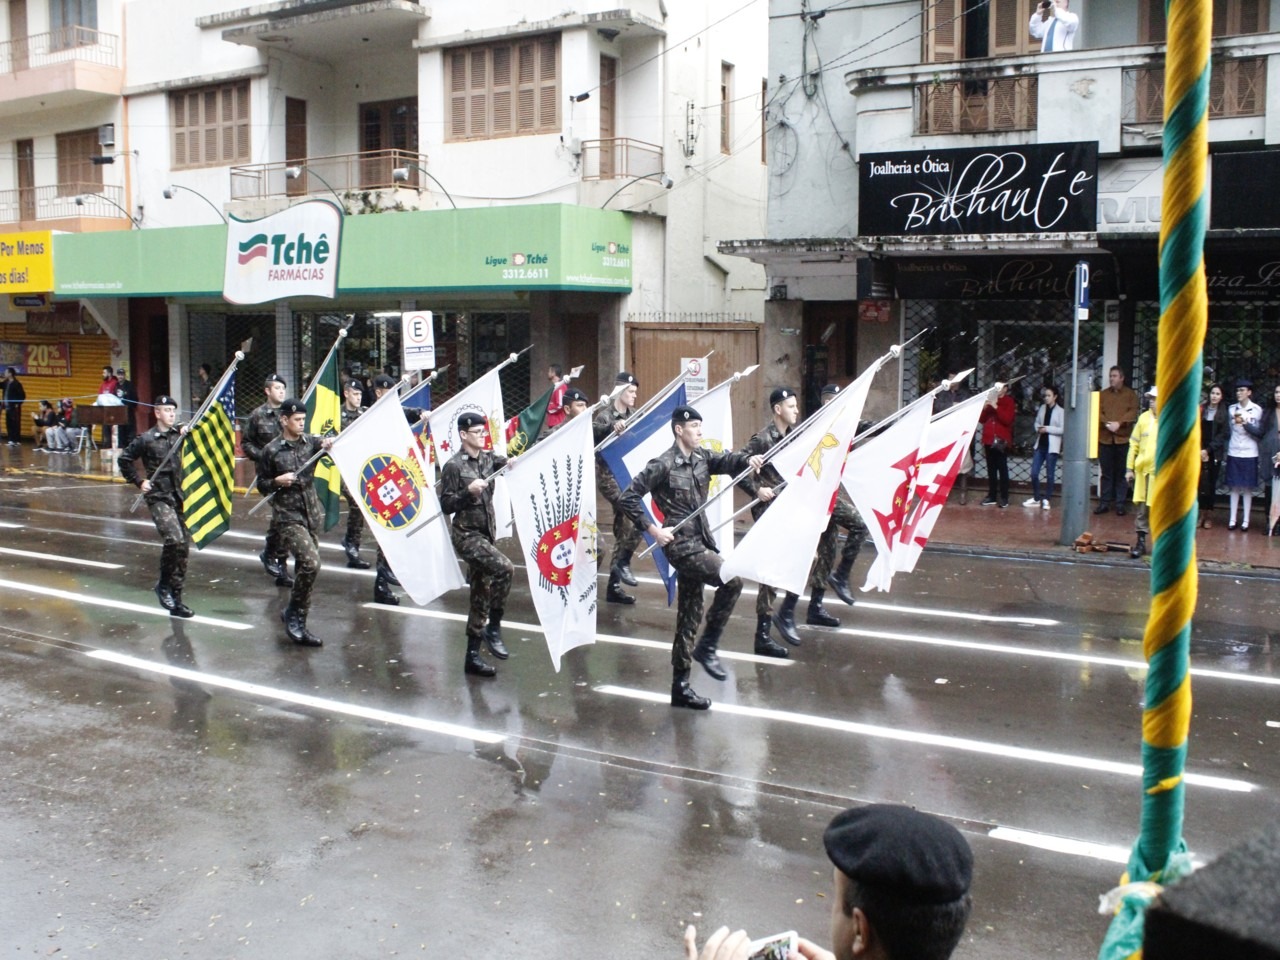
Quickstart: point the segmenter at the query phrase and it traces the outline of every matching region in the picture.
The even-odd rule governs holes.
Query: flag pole
[[[340,329],[324,360],[317,369],[301,398],[301,402],[305,405],[316,390],[321,375],[345,338],[348,336],[348,328],[354,321],[353,315]]]
[[[245,358],[246,354],[251,347],[252,338],[244,342],[235,354],[232,362],[188,423],[184,425],[188,434],[219,397],[231,375],[233,375],[239,362]],[[182,446],[181,437],[180,442],[173,445],[152,472],[152,477],[166,465],[173,455]],[[145,494],[138,494],[130,509],[131,514],[136,511],[145,498]]]
[[[623,432],[636,424],[648,413],[671,395],[682,383],[686,382],[691,373],[688,364],[685,369],[657,393],[633,412],[624,423]],[[595,452],[599,452],[614,441],[621,434],[615,433],[604,438],[595,448]],[[713,350],[699,359],[705,361],[716,352]],[[615,390],[610,398],[616,398],[618,391]]]

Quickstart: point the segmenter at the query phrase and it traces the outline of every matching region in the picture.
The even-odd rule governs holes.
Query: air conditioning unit
[[[115,132],[114,123],[100,125],[98,132],[98,138],[99,146],[105,148],[111,148],[115,146]]]

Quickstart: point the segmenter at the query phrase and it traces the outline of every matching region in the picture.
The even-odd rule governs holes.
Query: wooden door
[[[305,164],[308,156],[307,139],[307,105],[305,100],[286,96],[285,136],[286,162],[289,166]],[[286,180],[287,195],[292,196],[306,195],[307,189],[305,168],[301,177],[295,180]]]
[[[9,35],[12,45],[12,60],[14,73],[29,68],[29,51],[26,0],[9,0]]]
[[[614,140],[616,136],[615,118],[616,114],[616,90],[617,60],[603,54],[600,59],[600,76],[599,136],[601,140],[600,163],[600,179],[610,179],[618,174]]]
[[[19,220],[24,221],[33,221],[37,218],[36,207],[33,140],[28,139],[16,141],[17,183],[19,198]]]

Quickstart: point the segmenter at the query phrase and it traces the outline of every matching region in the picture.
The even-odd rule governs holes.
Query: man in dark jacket
[[[17,377],[15,368],[11,366],[6,370],[3,388],[3,403],[5,411],[5,427],[8,446],[18,446],[21,432],[21,411],[25,398],[25,389]]]

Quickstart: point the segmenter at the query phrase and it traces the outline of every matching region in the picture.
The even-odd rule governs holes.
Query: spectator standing
[[[117,382],[116,395],[127,409],[127,416],[125,422],[118,427],[118,441],[121,448],[127,447],[136,435],[136,423],[135,419],[138,405],[138,396],[133,383],[128,378],[125,368],[118,368],[116,372],[117,376]]]
[[[1258,479],[1258,439],[1263,411],[1252,399],[1252,381],[1247,379],[1237,381],[1236,390],[1237,402],[1230,407],[1228,413],[1231,431],[1228,442],[1225,480],[1229,493],[1229,530],[1237,529],[1238,510],[1243,504],[1243,511],[1239,515],[1239,529],[1248,531],[1253,495]]]
[[[1068,11],[1069,0],[1041,0],[1030,18],[1029,27],[1030,36],[1041,41],[1041,52],[1052,52],[1069,51],[1073,49],[1074,39],[1080,24],[1079,16]]]
[[[1031,468],[1032,497],[1024,502],[1024,506],[1050,509],[1050,500],[1053,494],[1057,462],[1062,447],[1065,417],[1063,409],[1059,403],[1057,389],[1052,385],[1042,388],[1042,403],[1037,411],[1035,420],[1036,442]],[[1046,484],[1041,498],[1040,471],[1043,466],[1046,470]]]
[[[3,390],[3,404],[5,411],[5,429],[8,446],[18,446],[21,432],[21,414],[22,406],[25,400],[25,389],[17,377],[16,368],[11,366],[6,369]]]
[[[1199,487],[1199,505],[1200,527],[1208,529],[1212,526],[1211,516],[1214,508],[1221,464],[1226,454],[1227,444],[1230,433],[1230,423],[1222,387],[1214,383],[1209,389],[1207,402],[1201,406],[1201,473]]]
[[[1130,548],[1130,557],[1137,559],[1146,553],[1146,538],[1149,532],[1149,505],[1153,490],[1158,422],[1156,405],[1157,387],[1153,384],[1144,395],[1150,400],[1150,407],[1140,415],[1130,437],[1126,468],[1126,481],[1133,485],[1133,500],[1136,505],[1135,522],[1136,543]]]
[[[192,392],[192,398],[193,410],[198,410],[208,396],[212,386],[211,380],[212,368],[208,362],[201,364],[197,372],[197,379],[193,385]]]
[[[1139,401],[1136,392],[1125,384],[1125,376],[1118,366],[1112,366],[1109,372],[1109,386],[1100,392],[1100,424],[1098,440],[1098,457],[1101,474],[1101,492],[1095,514],[1106,514],[1114,505],[1117,516],[1125,515],[1128,491],[1124,476],[1130,435],[1139,413]]]
[[[1277,454],[1280,454],[1280,393],[1280,383],[1273,389],[1273,405],[1265,407],[1256,435],[1259,449],[1258,464],[1259,477],[1263,480],[1263,489],[1266,499],[1268,520],[1267,532],[1269,536],[1274,522],[1273,518],[1280,506],[1276,502],[1272,489]]]
[[[982,441],[987,461],[988,495],[982,502],[983,506],[996,505],[1007,509],[1009,493],[1008,452],[1013,440],[1013,426],[1016,413],[1015,405],[1004,384],[999,384],[995,406],[988,402],[981,411],[980,420],[983,424]]]
[[[102,372],[102,378],[98,392],[99,396],[106,395],[115,395],[118,384],[118,380],[112,367],[106,365]]]

